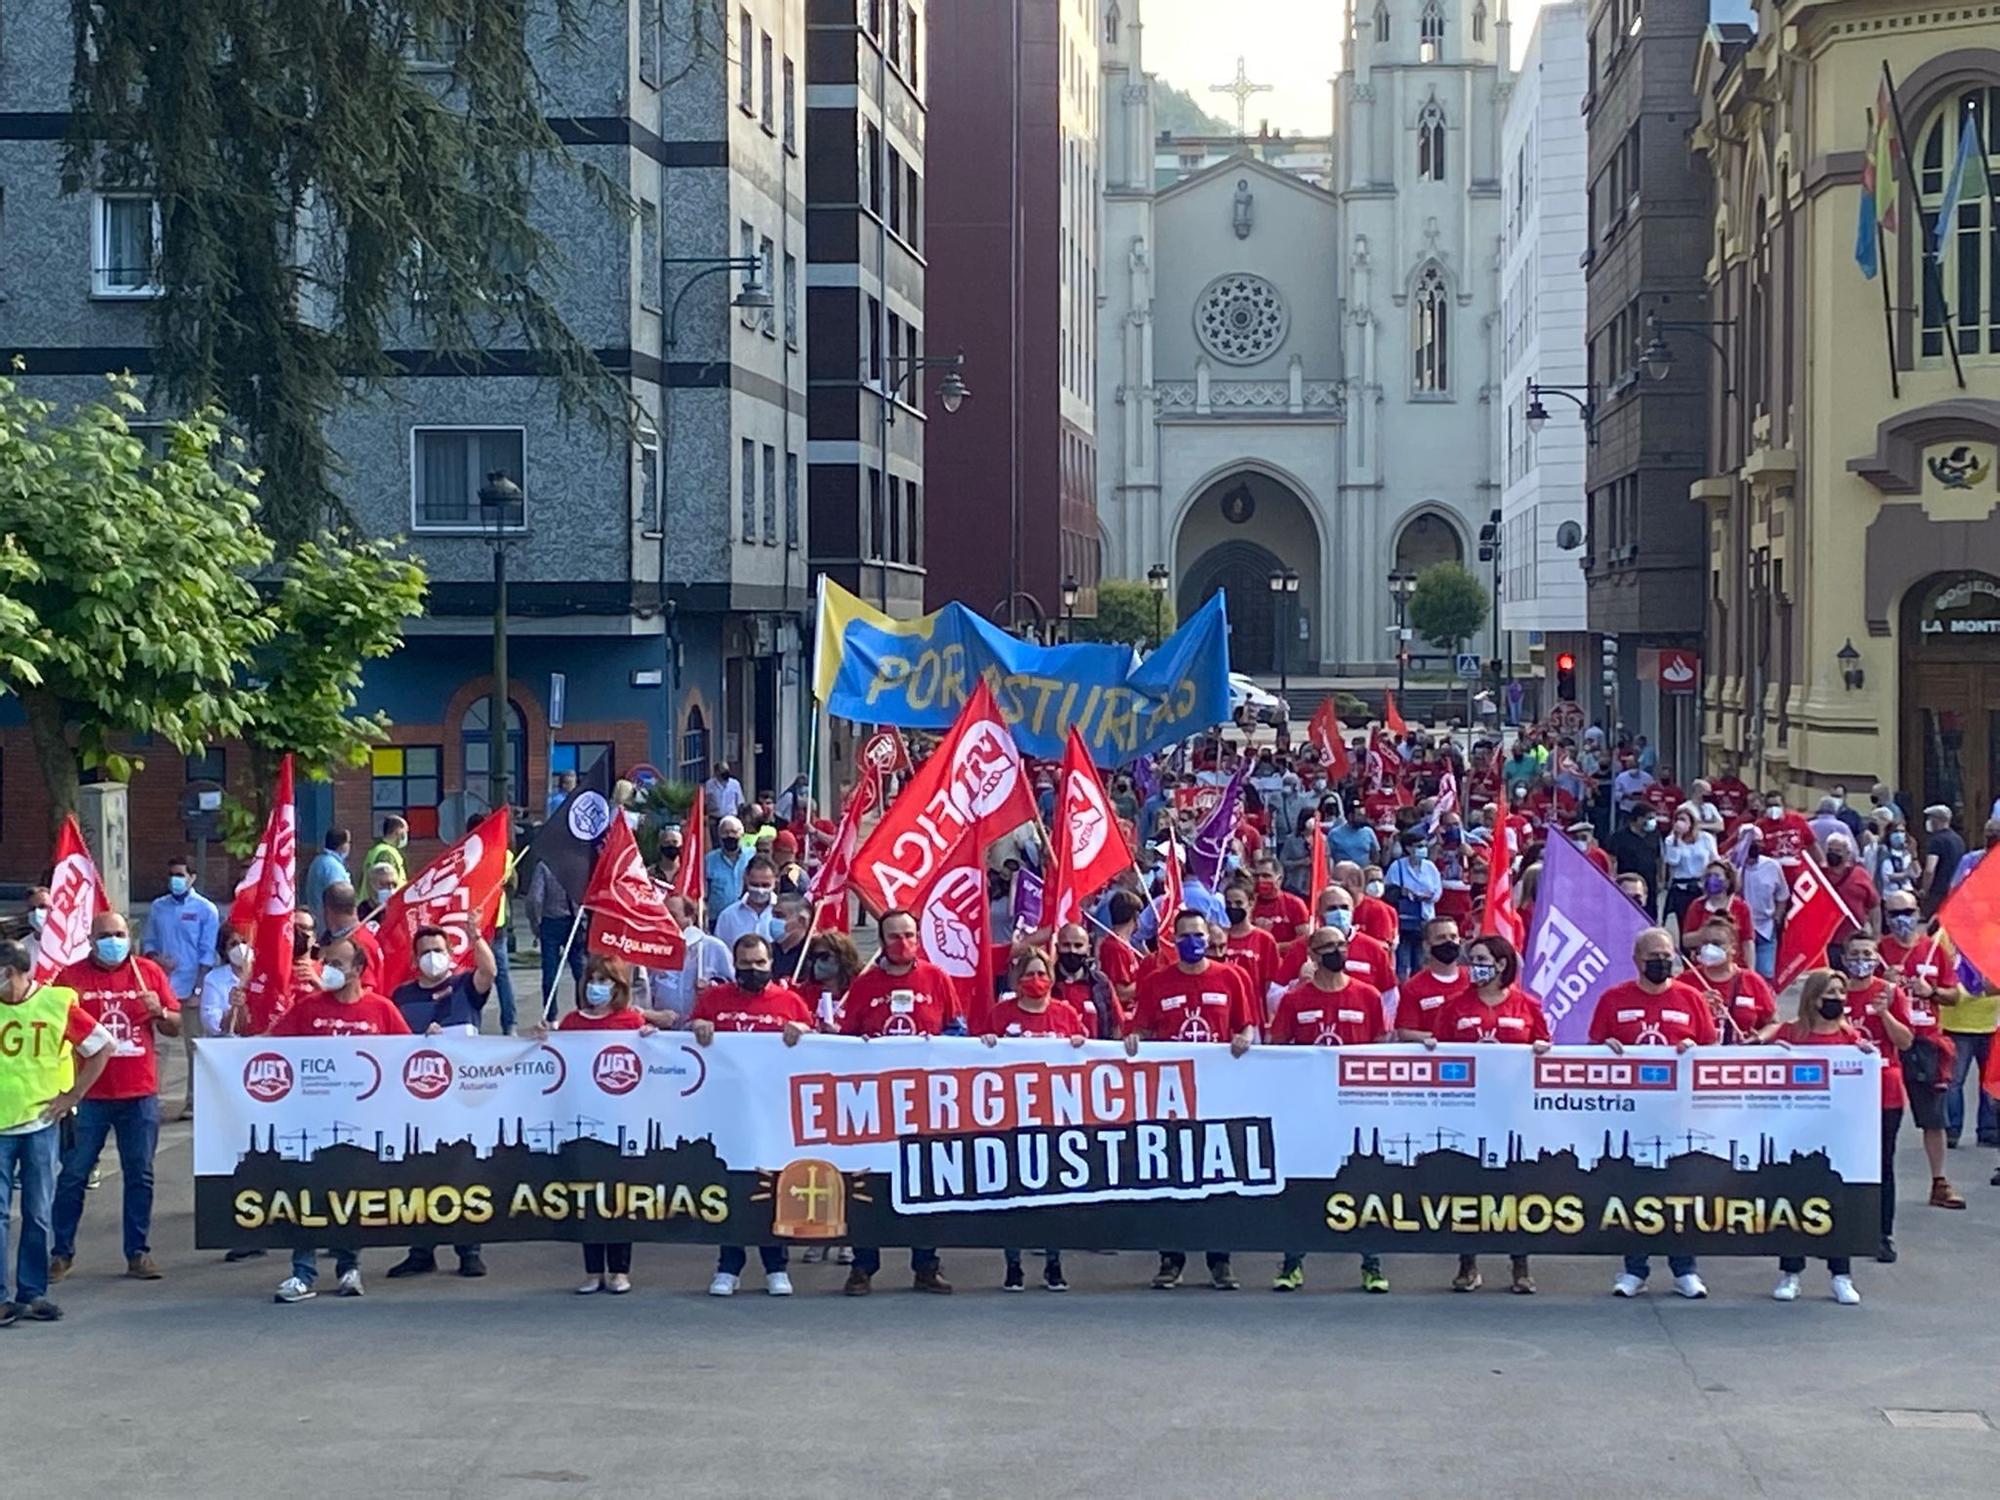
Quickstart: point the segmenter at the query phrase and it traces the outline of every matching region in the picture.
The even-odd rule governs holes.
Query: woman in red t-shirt
[[[643,1036],[656,1031],[633,1004],[629,966],[623,961],[603,954],[589,957],[577,1007],[560,1018],[556,1029],[564,1031],[631,1031]],[[587,1278],[575,1290],[584,1295],[605,1291],[619,1296],[630,1292],[631,1242],[584,1243],[582,1250]],[[546,1036],[546,1027],[538,1025],[523,1032],[530,1037]]]
[[[1779,1028],[1772,1040],[1785,1047],[1819,1047],[1852,1046],[1864,1051],[1876,1051],[1874,1044],[1849,1021],[1848,978],[1831,968],[1809,972],[1802,984],[1796,1018]],[[1832,1279],[1832,1296],[1841,1305],[1856,1305],[1862,1300],[1851,1279],[1851,1260],[1846,1257],[1828,1257],[1826,1263]],[[1798,1299],[1805,1257],[1791,1256],[1780,1259],[1781,1278],[1772,1294],[1775,1300],[1790,1301]]]
[[[1045,955],[1032,948],[1013,960],[1010,989],[993,1007],[981,1042],[988,1048],[997,1047],[1002,1039],[1066,1039],[1072,1047],[1082,1047],[1087,1039],[1085,1023],[1072,1004],[1053,996],[1053,976]],[[1012,1246],[1003,1248],[1005,1264],[1003,1291],[1023,1292],[1025,1284],[1021,1249]],[[1068,1291],[1059,1248],[1044,1249],[1043,1285],[1052,1292]]]

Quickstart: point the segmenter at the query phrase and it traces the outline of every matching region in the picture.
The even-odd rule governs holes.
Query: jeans
[[[497,934],[494,946],[497,963],[494,991],[497,1001],[501,1034],[512,1035],[517,1017],[516,1001],[511,975],[511,931],[504,929]]]
[[[1281,1274],[1303,1269],[1306,1252],[1288,1252],[1283,1255],[1281,1266]],[[1361,1254],[1360,1259],[1360,1268],[1365,1273],[1381,1274],[1380,1256],[1373,1254]]]
[[[1005,1264],[1009,1269],[1019,1269],[1023,1263],[1023,1252],[1018,1248],[1004,1248],[1003,1253]],[[1057,1249],[1045,1249],[1043,1253],[1045,1268],[1060,1267],[1061,1252]]]
[[[855,1246],[853,1252],[853,1267],[855,1271],[872,1276],[879,1271],[881,1264],[881,1249],[877,1247],[867,1247]],[[921,1275],[927,1272],[936,1272],[941,1266],[936,1248],[914,1248],[910,1249],[910,1264],[913,1273]]]
[[[1946,1133],[1951,1141],[1959,1140],[1964,1124],[1964,1086],[1968,1076],[1972,1077],[1978,1098],[1976,1131],[1978,1142],[1985,1144],[2000,1144],[2000,1115],[1991,1096],[1985,1093],[1980,1081],[1993,1042],[1993,1034],[1952,1032],[1951,1036],[1956,1052],[1950,1087],[1945,1099]]]
[[[1697,1265],[1696,1258],[1689,1255],[1669,1254],[1667,1258],[1671,1274],[1677,1278],[1694,1273]],[[1642,1255],[1626,1255],[1623,1263],[1625,1272],[1643,1281],[1649,1276],[1650,1258]]]
[[[78,1107],[75,1143],[64,1155],[53,1208],[53,1254],[73,1258],[90,1172],[97,1166],[107,1137],[115,1136],[123,1185],[123,1249],[127,1261],[147,1253],[154,1194],[153,1162],[158,1139],[160,1115],[158,1095],[112,1100],[84,1099]]]
[[[1829,1257],[1826,1262],[1829,1273],[1834,1276],[1846,1276],[1851,1274],[1851,1260],[1846,1257]],[[1779,1264],[1782,1273],[1796,1275],[1804,1271],[1806,1264],[1805,1257],[1781,1257]]]
[[[582,1246],[586,1275],[629,1274],[631,1264],[632,1242],[613,1242],[609,1243],[586,1243]]]
[[[292,1276],[309,1286],[316,1280],[319,1251],[313,1247],[294,1249],[292,1257]],[[359,1269],[358,1251],[344,1248],[333,1250],[337,1277]]]
[[[21,1229],[14,1278],[14,1301],[26,1304],[45,1297],[48,1290],[48,1265],[52,1211],[59,1156],[59,1131],[54,1124],[22,1134],[0,1135],[0,1291],[4,1291],[7,1271],[7,1242],[17,1168],[20,1177]]]
[[[1754,966],[1760,977],[1774,981],[1778,943],[1775,936],[1767,938],[1760,935],[1754,935]]]
[[[717,1273],[740,1276],[747,1262],[747,1252],[743,1246],[722,1246],[718,1254]],[[759,1247],[759,1255],[763,1270],[767,1275],[786,1271],[789,1262],[788,1247],[781,1245],[765,1245]]]
[[[554,997],[562,966],[561,959],[565,943],[569,940],[573,923],[571,918],[543,918],[538,925],[542,983],[541,994],[545,997],[551,1016],[557,1009]],[[576,942],[570,944],[568,968],[574,983],[580,985],[583,977],[585,946],[582,930],[578,929]]]
[[[1396,952],[1397,975],[1401,978],[1407,978],[1422,966],[1424,959],[1424,947],[1422,929],[1400,929]]]

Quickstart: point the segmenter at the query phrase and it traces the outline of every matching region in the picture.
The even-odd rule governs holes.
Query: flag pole
[[[1944,341],[1950,356],[1958,388],[1963,390],[1967,388],[1949,301],[1945,295],[1941,267],[1932,251],[1921,204],[1921,192],[1911,155],[1912,141],[1907,130],[1900,101],[1886,57],[1881,64],[1883,81],[1894,116],[1899,150],[1890,154],[1901,157],[1905,184],[1908,189],[1915,218],[1914,229],[1919,242],[1917,248],[1927,280],[1938,301],[1942,319]]]
[[[543,996],[543,1019],[545,1026],[552,1017],[555,993],[587,909],[579,904],[559,957],[558,965],[548,989]]]
[[[1880,204],[1878,199],[1874,228],[1877,258],[1877,272],[1881,285],[1888,363],[1893,399],[1900,400],[1900,387],[1892,297],[1889,285],[1889,267]],[[1876,136],[1876,123],[1873,109],[1864,111],[1867,122],[1866,138],[1871,144],[1871,153]],[[1878,183],[1877,194],[1882,191]]]
[[[821,902],[816,900],[812,902],[812,917],[800,949],[792,977],[792,982],[796,984],[802,972],[810,943],[819,931]]]

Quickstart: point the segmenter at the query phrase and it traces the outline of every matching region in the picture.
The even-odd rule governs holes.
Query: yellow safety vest
[[[79,1001],[75,990],[56,986],[42,986],[18,1004],[0,1003],[0,1130],[11,1129],[34,1120],[46,1104],[70,1087],[73,1080],[72,1050],[66,1039],[70,1009]]]

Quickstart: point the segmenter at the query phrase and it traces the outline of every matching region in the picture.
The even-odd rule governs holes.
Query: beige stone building
[[[1929,4],[1898,0],[1757,0],[1754,26],[1712,26],[1697,67],[1695,149],[1710,158],[1715,186],[1708,326],[1660,332],[1671,358],[1713,360],[1709,474],[1692,488],[1710,520],[1703,742],[1711,768],[1738,761],[1745,780],[1805,798],[1840,783],[1857,795],[1878,778],[1897,785],[1911,806],[1948,802],[1976,830],[2000,793],[2000,246],[2000,206],[1980,197],[1959,207],[1935,262],[1924,257],[1963,130],[1979,130],[1990,178],[2000,178],[2000,4]],[[1906,123],[1914,185],[1900,174],[1894,190],[1901,232],[1887,236],[1882,279],[1865,278],[1855,256],[1864,149],[1885,61]]]

